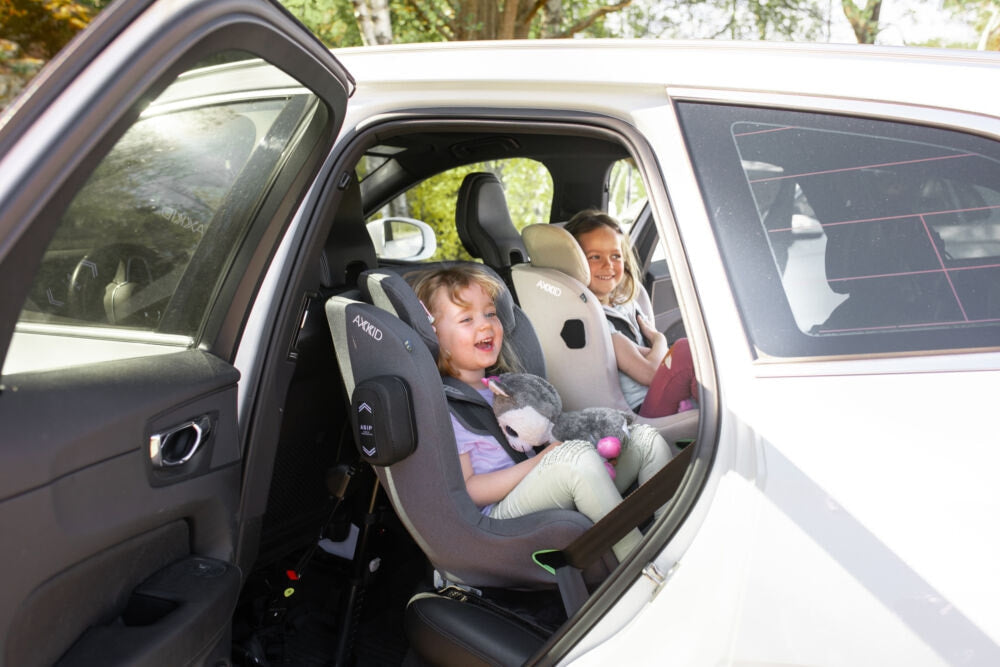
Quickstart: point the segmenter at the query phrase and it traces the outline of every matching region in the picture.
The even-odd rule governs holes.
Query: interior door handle
[[[196,419],[182,424],[163,432],[150,436],[149,447],[149,452],[152,464],[156,468],[162,468],[180,466],[186,463],[192,458],[209,436],[212,422],[208,415],[204,415]]]

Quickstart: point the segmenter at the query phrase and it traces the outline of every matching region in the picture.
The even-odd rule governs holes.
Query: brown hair
[[[460,292],[471,286],[478,284],[495,303],[504,290],[504,285],[492,276],[472,264],[458,264],[451,266],[424,271],[411,276],[407,276],[418,298],[430,312],[435,294],[444,289],[447,296],[454,304],[463,307],[468,306],[460,297]],[[507,345],[501,345],[500,355],[495,366],[487,370],[487,374],[495,374],[520,371],[522,366],[512,348]],[[459,376],[443,350],[438,355],[437,366],[441,374],[455,377]]]
[[[581,236],[605,226],[620,236],[624,265],[623,279],[610,295],[610,302],[614,305],[628,303],[637,297],[639,288],[638,262],[634,255],[628,236],[624,232],[618,222],[611,216],[597,209],[587,209],[577,212],[564,227],[579,243]]]

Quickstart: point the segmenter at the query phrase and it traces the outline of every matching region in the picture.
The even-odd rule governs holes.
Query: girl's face
[[[578,236],[578,241],[584,252],[589,264],[591,275],[589,288],[598,298],[602,304],[609,304],[611,294],[622,281],[624,274],[624,256],[621,243],[621,235],[605,225]]]
[[[458,296],[465,305],[460,305],[452,301],[445,289],[438,289],[431,300],[430,309],[435,319],[434,325],[439,341],[440,353],[448,359],[458,379],[477,388],[481,388],[481,382],[486,370],[497,363],[503,340],[503,327],[497,315],[497,310],[493,300],[479,284],[473,284],[459,291]]]

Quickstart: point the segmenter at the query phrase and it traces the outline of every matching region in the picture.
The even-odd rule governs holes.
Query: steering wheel
[[[160,261],[157,252],[147,247],[133,243],[120,242],[102,246],[86,254],[75,266],[69,281],[67,299],[67,312],[73,318],[90,322],[120,324],[127,316],[124,306],[132,294],[153,282],[154,268]]]

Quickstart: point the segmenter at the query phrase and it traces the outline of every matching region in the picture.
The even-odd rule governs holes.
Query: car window
[[[551,206],[553,189],[551,175],[542,163],[530,159],[514,158],[467,165],[440,173],[427,179],[396,197],[369,218],[369,231],[377,229],[371,222],[378,220],[415,220],[425,222],[433,231],[437,239],[436,252],[429,256],[413,256],[417,260],[430,261],[453,260],[472,260],[461,243],[456,230],[455,215],[459,189],[465,176],[475,172],[490,172],[497,176],[503,186],[512,221],[519,230],[530,224],[548,222]],[[363,179],[377,170],[386,168],[391,161],[391,155],[382,153],[377,147],[359,169],[359,178]],[[401,259],[399,255],[389,256],[379,252],[380,258]],[[374,238],[377,248],[381,249],[380,238]]]
[[[58,228],[44,256],[19,320],[21,324],[80,325],[142,330],[194,336],[209,301],[207,297],[225,271],[229,257],[251,218],[255,207],[313,97],[300,91],[254,96],[243,92],[230,99],[209,88],[203,97],[176,102],[177,88],[169,87],[121,137],[66,206]],[[192,80],[205,75],[204,70],[182,75],[174,86],[192,88]],[[215,77],[226,77],[224,68],[216,68]]]
[[[680,104],[680,111],[688,146],[751,338],[762,353],[779,356],[846,354],[904,350],[965,348],[995,345],[1000,324],[1000,146],[988,139],[939,129],[858,118],[701,104]]]
[[[647,193],[639,171],[633,159],[629,158],[615,162],[609,175],[608,184],[608,214],[617,220],[625,230],[629,230],[648,200]]]

